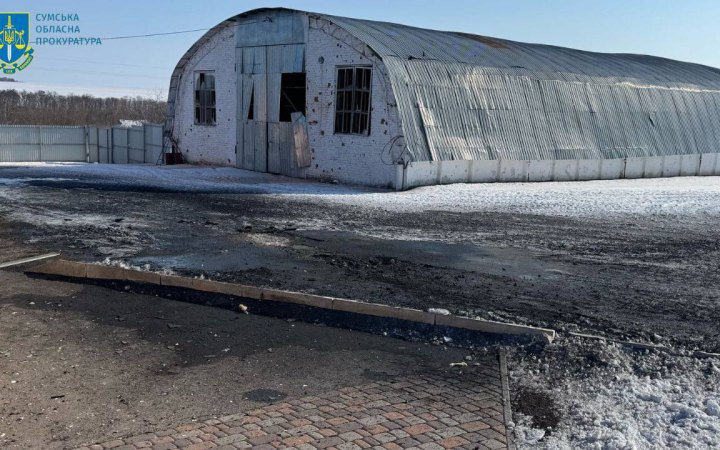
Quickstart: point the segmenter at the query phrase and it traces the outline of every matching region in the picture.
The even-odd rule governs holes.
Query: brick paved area
[[[275,404],[238,414],[182,425],[172,429],[125,438],[81,448],[97,450],[112,448],[118,450],[153,449],[245,449],[333,449],[342,450],[372,448],[396,449],[407,448],[438,450],[455,448],[470,449],[488,449],[508,448],[503,411],[502,385],[497,359],[489,358],[474,366],[377,382]]]

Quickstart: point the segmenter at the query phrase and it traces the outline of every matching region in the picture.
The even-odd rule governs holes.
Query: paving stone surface
[[[118,439],[86,447],[80,450],[190,449],[288,449],[307,450],[318,449],[347,450],[373,448],[392,449],[490,449],[509,448],[504,417],[502,381],[497,359],[493,357],[467,367],[421,374],[345,388],[320,395],[295,399],[232,415],[180,425],[172,429]]]

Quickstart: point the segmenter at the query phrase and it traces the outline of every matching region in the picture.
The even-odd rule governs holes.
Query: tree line
[[[100,98],[89,95],[60,95],[56,93],[43,91],[33,92],[10,90],[1,90],[0,95],[0,124],[27,125],[76,125],[109,126],[116,125],[122,119],[145,121],[151,123],[163,123],[165,119],[166,107],[166,101],[139,97],[107,98]]]

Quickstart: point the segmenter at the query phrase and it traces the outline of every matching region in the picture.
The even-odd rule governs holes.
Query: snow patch
[[[559,407],[562,417],[556,430],[535,429],[526,411],[515,411],[514,419],[517,425],[514,431],[518,448],[545,448],[554,449],[585,448],[589,449],[642,448],[720,448],[720,375],[714,370],[720,362],[712,359],[699,359],[655,352],[633,352],[608,342],[573,338],[562,340],[538,354],[516,349],[510,350],[510,367],[511,390],[533,389],[549,394]]]
[[[150,264],[138,265],[134,265],[130,264],[123,260],[114,260],[108,257],[98,264],[102,265],[114,267],[130,270],[149,272],[157,273],[161,275],[166,275],[168,276],[177,275],[176,272],[169,268],[164,268],[160,270],[151,270]]]
[[[291,243],[289,238],[270,234],[254,233],[248,233],[244,235],[245,240],[249,241],[255,244],[264,246],[273,247],[288,247]]]

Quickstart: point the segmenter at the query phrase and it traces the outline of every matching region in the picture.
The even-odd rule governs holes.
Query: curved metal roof
[[[645,55],[596,53],[546,45],[523,43],[462,33],[430,30],[395,24],[295,11],[330,21],[368,45],[385,63],[395,95],[407,146],[413,160],[497,159],[590,159],[718,152],[720,148],[720,69]],[[254,14],[287,9],[258,9],[237,16],[229,21]]]

